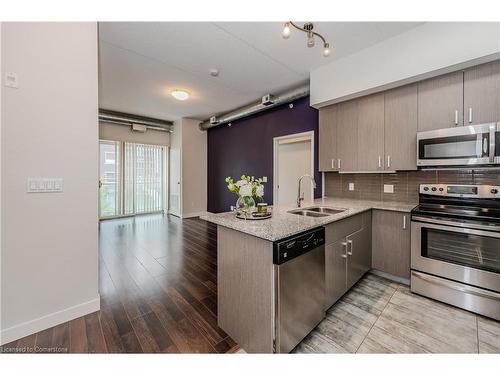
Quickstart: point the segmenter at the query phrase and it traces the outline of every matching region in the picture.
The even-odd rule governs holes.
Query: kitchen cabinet
[[[325,228],[326,239],[325,254],[325,285],[326,299],[325,308],[329,308],[333,304],[367,272],[371,267],[371,210],[328,225]]]
[[[423,81],[418,83],[418,131],[425,131],[446,128],[463,125],[463,72],[459,71]]]
[[[337,167],[339,171],[357,171],[358,151],[357,145],[358,137],[358,100],[352,100],[338,104],[336,120],[337,119],[337,161]]]
[[[383,164],[385,170],[417,170],[417,165],[416,155],[417,145],[416,137],[417,129],[417,113],[418,109],[417,105],[418,101],[417,96],[417,85],[413,84],[390,90],[385,93],[385,114],[384,123],[385,129],[384,133],[385,155]]]
[[[319,171],[325,172],[337,170],[336,141],[336,135],[337,125],[336,121],[337,111],[337,104],[319,109]]]
[[[358,131],[357,154],[358,158],[357,171],[380,171],[384,170],[383,160],[384,158],[384,94],[380,93],[358,99]]]
[[[406,279],[410,279],[410,214],[398,212],[379,210],[373,210],[372,215],[372,268]]]
[[[348,257],[347,262],[346,282],[347,290],[351,288],[365,273],[371,269],[372,258],[371,253],[371,210],[367,213],[363,214],[364,221],[362,229],[350,235],[346,238],[348,247],[347,252]]]
[[[327,309],[341,297],[346,292],[347,288],[346,284],[347,270],[346,239],[342,239],[325,246],[325,290],[326,300],[325,309]]]
[[[464,125],[469,125],[487,123],[500,121],[500,61],[494,61],[494,62],[481,65],[465,70],[464,75]]]

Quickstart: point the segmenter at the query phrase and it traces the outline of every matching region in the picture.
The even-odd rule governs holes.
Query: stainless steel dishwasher
[[[275,283],[275,333],[274,352],[279,353],[289,353],[325,316],[324,308],[325,298],[325,229],[322,227],[273,243],[273,256]]]

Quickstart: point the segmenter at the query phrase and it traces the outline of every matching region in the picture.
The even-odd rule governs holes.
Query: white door
[[[298,185],[298,180],[302,175],[307,174],[313,176],[312,151],[313,146],[311,138],[298,137],[300,138],[286,138],[275,142],[275,147],[277,147],[275,168],[277,169],[277,185],[275,190],[277,194],[274,201],[275,204],[286,204],[295,203],[297,199]],[[302,191],[304,195],[304,202],[309,202],[313,200],[313,191],[311,182],[309,178],[302,179]]]

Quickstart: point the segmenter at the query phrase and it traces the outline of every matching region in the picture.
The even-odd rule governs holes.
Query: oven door
[[[417,166],[445,166],[468,165],[482,165],[493,164],[495,161],[495,148],[497,123],[479,125],[465,126],[422,132],[417,133]]]
[[[500,292],[500,232],[484,230],[481,224],[460,223],[434,218],[413,216],[411,224],[411,268],[415,270],[478,287]]]

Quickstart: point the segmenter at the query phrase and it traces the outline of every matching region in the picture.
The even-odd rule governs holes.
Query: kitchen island
[[[332,304],[333,298],[341,295],[371,267],[371,209],[394,211],[408,213],[416,205],[403,203],[345,199],[339,198],[322,198],[303,205],[304,209],[311,207],[326,207],[342,210],[342,212],[325,216],[313,217],[299,215],[288,212],[297,208],[293,205],[273,207],[273,217],[266,220],[254,221],[238,219],[232,212],[217,214],[205,214],[200,217],[218,225],[217,239],[218,299],[218,325],[228,333],[246,351],[252,353],[276,353],[277,285],[277,277],[276,266],[273,262],[273,243],[299,234],[315,228],[326,227],[327,242],[331,242],[331,249],[327,244],[325,283],[326,297],[323,307],[324,311]],[[331,273],[334,265],[330,259],[335,250],[334,240],[341,244],[352,241],[350,235],[355,233],[363,235],[356,245],[358,257],[362,255],[364,259],[353,260],[352,278],[346,274],[348,266],[344,264],[344,271]],[[339,276],[346,284],[338,288]]]

